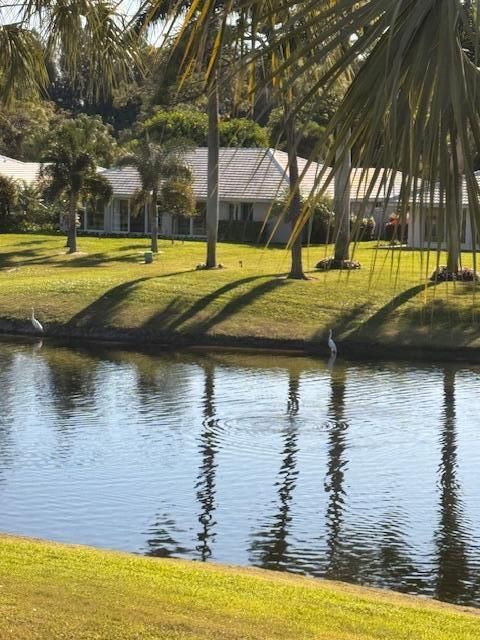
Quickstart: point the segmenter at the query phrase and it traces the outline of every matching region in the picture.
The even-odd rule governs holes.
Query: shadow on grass
[[[257,280],[275,276],[263,275],[253,276],[230,282],[195,302],[192,306],[177,317],[172,317],[167,327],[169,331],[175,331],[186,322],[205,310],[207,306],[223,295],[243,285],[248,284]],[[159,317],[157,313],[145,323],[147,327],[157,326],[159,322]]]
[[[187,332],[199,335],[205,334],[215,326],[237,313],[257,299],[281,286],[287,285],[286,281],[270,275],[261,275],[241,279],[230,283],[201,298],[179,316],[175,317],[178,308],[172,305],[173,315],[169,320],[165,309],[153,316],[143,326],[150,329],[160,329],[173,333],[179,330],[182,325],[189,321]],[[263,282],[244,293],[239,295],[227,302],[225,306],[208,317],[204,318],[195,318],[212,303],[223,295],[243,285],[272,276],[274,279]]]
[[[115,263],[126,263],[124,262],[139,264],[143,263],[143,262],[140,250],[138,254],[122,255],[116,256],[109,253],[98,253],[75,256],[68,260],[52,263],[52,266],[62,268],[80,268],[95,267]]]
[[[123,283],[109,290],[96,300],[70,319],[67,326],[76,326],[89,325],[99,327],[104,327],[113,319],[118,308],[125,302],[132,291],[139,284],[150,280],[154,280],[182,275],[193,272],[195,270],[184,271],[143,277]]]
[[[366,333],[371,337],[376,335],[379,329],[386,325],[389,319],[398,309],[424,291],[433,287],[438,286],[433,282],[428,282],[430,283],[417,285],[400,293],[387,304],[376,312],[366,320],[351,333],[348,337],[354,339]],[[411,324],[418,324],[422,317],[423,313],[421,310],[413,309],[408,319]]]
[[[4,252],[0,252],[0,269],[14,268],[18,268],[22,266],[26,263],[31,264],[35,264],[45,262],[46,264],[49,260],[35,249],[24,249],[20,251]]]

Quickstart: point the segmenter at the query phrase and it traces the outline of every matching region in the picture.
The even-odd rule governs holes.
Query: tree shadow
[[[209,305],[225,294],[241,286],[270,276],[261,275],[241,279],[227,284],[198,300],[190,307],[180,315],[173,314],[169,322],[164,310],[152,316],[145,324],[144,328],[152,328],[161,327],[171,333],[175,332],[188,321],[192,321],[187,332],[206,333],[212,328],[250,304],[257,298],[284,284],[283,280],[275,279],[266,281],[231,300],[221,309],[207,318],[195,321],[195,317],[202,313]]]
[[[0,253],[0,269],[16,267],[20,267],[27,262],[28,264],[45,262],[49,262],[38,250],[34,249],[23,249],[25,250]]]
[[[346,326],[345,329],[340,321],[339,327],[343,332],[348,331],[348,339],[353,340],[361,336],[366,333],[370,336],[375,336],[379,329],[387,324],[389,319],[398,309],[424,291],[436,286],[436,283],[430,282],[431,283],[417,285],[402,292],[395,297],[390,301],[385,306],[378,310],[354,328]],[[410,318],[412,322],[417,322],[416,313]],[[362,305],[364,310],[369,305]]]
[[[86,325],[103,326],[107,325],[109,321],[113,319],[117,310],[126,300],[128,296],[137,285],[146,281],[182,275],[194,271],[190,270],[159,275],[141,277],[121,284],[108,290],[99,298],[71,318],[67,325],[70,327]],[[169,306],[171,310],[164,309],[159,315],[164,317],[174,312],[176,302],[172,301]]]

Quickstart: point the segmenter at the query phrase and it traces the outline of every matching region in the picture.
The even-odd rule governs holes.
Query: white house
[[[270,210],[273,203],[286,195],[289,185],[288,154],[274,149],[244,149],[222,148],[220,152],[220,181],[219,188],[220,210],[220,223],[256,223],[259,228],[266,222],[266,237],[274,230],[273,242],[286,242],[291,232],[289,223],[277,224],[277,220],[270,216]],[[87,209],[86,215],[82,216],[81,227],[84,232],[126,235],[141,235],[149,233],[149,222],[146,210],[139,211],[132,205],[134,196],[141,186],[140,178],[135,167],[99,169],[112,185],[113,195],[111,202]],[[199,214],[191,218],[165,214],[159,218],[160,235],[204,238],[205,232],[205,215],[207,195],[207,148],[198,148],[186,154],[186,161],[193,172],[193,188]],[[352,172],[351,185],[352,213],[364,216],[374,216],[377,224],[383,223],[393,207],[384,207],[387,188],[383,183],[390,180],[390,174],[384,179],[384,170],[356,169]],[[324,166],[299,157],[298,162],[302,178],[300,188],[303,196],[307,197],[314,189],[326,184],[327,176],[323,176]],[[32,182],[38,177],[41,165],[37,163],[26,163],[0,156],[0,172],[11,177]],[[398,174],[392,182],[391,199],[399,194],[401,178]],[[325,196],[333,201],[334,191],[333,179],[325,189]]]
[[[430,193],[425,195],[425,203],[422,207],[413,204],[413,198],[410,208],[410,219],[408,231],[408,245],[413,248],[447,249],[446,238],[447,234],[445,200],[445,194],[441,195],[440,188],[436,187],[432,200]],[[480,249],[480,240],[478,230],[474,232],[475,226],[470,211],[465,178],[462,185],[462,218],[460,232],[461,250],[470,251]],[[480,172],[475,172],[476,179],[480,186]]]

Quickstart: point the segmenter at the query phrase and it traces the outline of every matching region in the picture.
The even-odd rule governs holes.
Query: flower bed
[[[329,257],[320,261],[316,265],[316,269],[323,270],[339,270],[337,269],[351,270],[360,269],[361,267],[360,262],[352,260],[337,260],[333,257]]]
[[[476,282],[480,281],[480,274],[471,268],[467,267],[462,268],[455,272],[448,271],[446,266],[441,266],[432,273],[430,280],[434,282],[459,281],[462,282]]]

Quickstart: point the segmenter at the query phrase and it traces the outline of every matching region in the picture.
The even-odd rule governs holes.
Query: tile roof
[[[220,177],[219,194],[221,200],[266,202],[270,203],[288,191],[288,153],[273,149],[247,149],[221,148],[220,153]],[[379,200],[387,190],[381,183],[385,170],[375,173],[375,169],[355,169],[352,173],[352,200],[363,199],[367,192],[370,180],[376,179],[376,183],[370,194],[370,200]],[[110,181],[115,195],[129,197],[142,187],[139,176],[135,167],[122,167],[104,170],[103,175]],[[201,147],[186,154],[186,160],[193,173],[195,197],[199,200],[207,200],[207,183],[208,149]],[[299,172],[302,176],[301,190],[304,196],[308,196],[313,189],[325,184],[328,178],[328,171],[321,177],[324,165],[298,157]],[[389,197],[393,198],[399,196],[402,176],[399,172],[394,176],[393,188]],[[334,185],[332,179],[326,187],[325,195],[332,199],[334,195]],[[387,175],[386,180],[390,180],[391,176]]]
[[[286,153],[271,149],[245,148],[237,149],[223,147],[220,151],[220,175],[219,194],[221,200],[266,202],[270,203],[284,194],[288,189],[288,157]],[[185,158],[193,173],[195,198],[205,200],[207,196],[208,158],[208,149],[200,147],[187,153]],[[137,171],[134,167],[122,167],[104,170],[103,174],[111,183],[115,195],[130,196],[142,186]],[[315,179],[323,166],[316,163],[311,163],[302,182],[302,190],[307,196],[315,183]],[[306,166],[307,160],[299,157],[299,167],[301,173]]]
[[[10,158],[6,156],[0,155],[0,174],[18,180],[22,180],[29,184],[34,183],[38,177],[41,165],[40,163],[30,162],[24,162]]]

